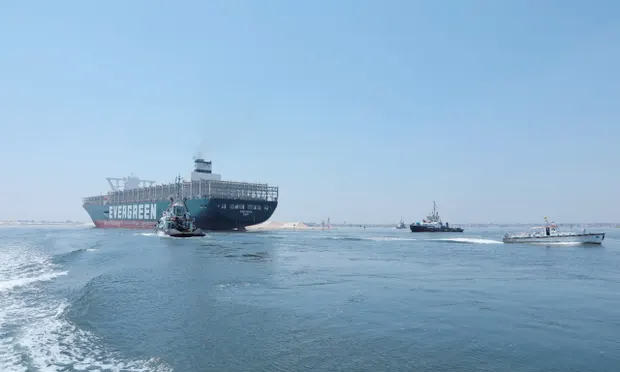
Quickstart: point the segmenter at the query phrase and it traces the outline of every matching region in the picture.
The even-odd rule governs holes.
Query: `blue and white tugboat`
[[[421,223],[419,222],[411,223],[410,228],[411,232],[463,232],[464,230],[458,227],[450,227],[449,223],[443,223],[437,211],[436,204],[433,200],[433,210],[431,214],[424,219]]]
[[[549,222],[547,217],[545,217],[545,226],[534,228],[532,232],[529,232],[513,234],[505,233],[503,240],[504,243],[523,243],[546,244],[601,244],[605,237],[605,233],[594,233],[586,232],[585,229],[581,232],[562,232],[554,222]]]
[[[156,231],[172,237],[196,237],[205,236],[205,233],[201,229],[197,228],[193,217],[191,216],[187,207],[185,198],[180,198],[180,193],[181,183],[180,176],[177,180],[177,194],[178,198],[176,202],[173,197],[170,197],[170,205],[163,213],[156,226]]]

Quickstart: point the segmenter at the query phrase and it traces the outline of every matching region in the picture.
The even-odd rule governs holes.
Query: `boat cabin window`
[[[179,206],[175,206],[174,209],[174,213],[176,216],[180,216],[184,215],[185,211],[184,207]]]

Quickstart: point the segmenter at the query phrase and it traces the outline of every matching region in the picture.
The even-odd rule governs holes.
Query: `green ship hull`
[[[199,199],[188,199],[186,203],[190,213],[195,220],[197,227],[204,230],[224,230],[243,229],[247,226],[261,223],[270,218],[277,206],[277,201],[249,201],[243,202],[237,199],[228,199],[203,198]],[[163,212],[170,204],[169,200],[151,201],[142,202],[97,204],[84,203],[84,208],[90,216],[96,227],[107,228],[153,228]]]

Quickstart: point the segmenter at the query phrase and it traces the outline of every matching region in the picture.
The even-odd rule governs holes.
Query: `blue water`
[[[0,371],[74,370],[211,371],[620,371],[620,229],[609,229],[603,246],[558,246],[502,245],[503,230],[470,229],[463,234],[417,234],[395,229],[343,229],[328,231],[240,233],[212,233],[203,238],[173,239],[138,231],[83,228],[0,228]]]

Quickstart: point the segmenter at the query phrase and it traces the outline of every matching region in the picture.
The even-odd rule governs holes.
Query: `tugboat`
[[[450,227],[449,223],[443,223],[437,211],[436,204],[433,200],[433,209],[432,213],[420,222],[411,223],[410,228],[411,232],[463,232],[464,230],[458,227]]]
[[[398,229],[406,229],[406,223],[405,225],[403,218],[402,220],[402,216],[401,219],[399,223],[395,228]]]
[[[584,230],[581,233],[577,232],[560,232],[558,226],[553,222],[549,222],[547,217],[545,217],[545,225],[541,227],[533,228],[537,231],[524,233],[512,234],[506,233],[503,238],[503,243],[533,243],[544,244],[548,243],[553,244],[563,243],[568,244],[601,244],[605,237],[605,233],[589,233]]]
[[[205,236],[204,232],[196,227],[194,219],[191,216],[187,207],[185,198],[180,199],[180,191],[181,183],[180,176],[177,180],[177,195],[180,200],[174,201],[174,197],[170,197],[170,206],[164,211],[155,228],[159,232],[172,237],[196,237]]]
[[[162,216],[156,226],[156,230],[172,237],[188,237],[205,236],[205,233],[196,227],[194,220],[189,213],[184,200],[175,202],[173,198],[170,198],[171,202],[169,208],[163,212]]]

